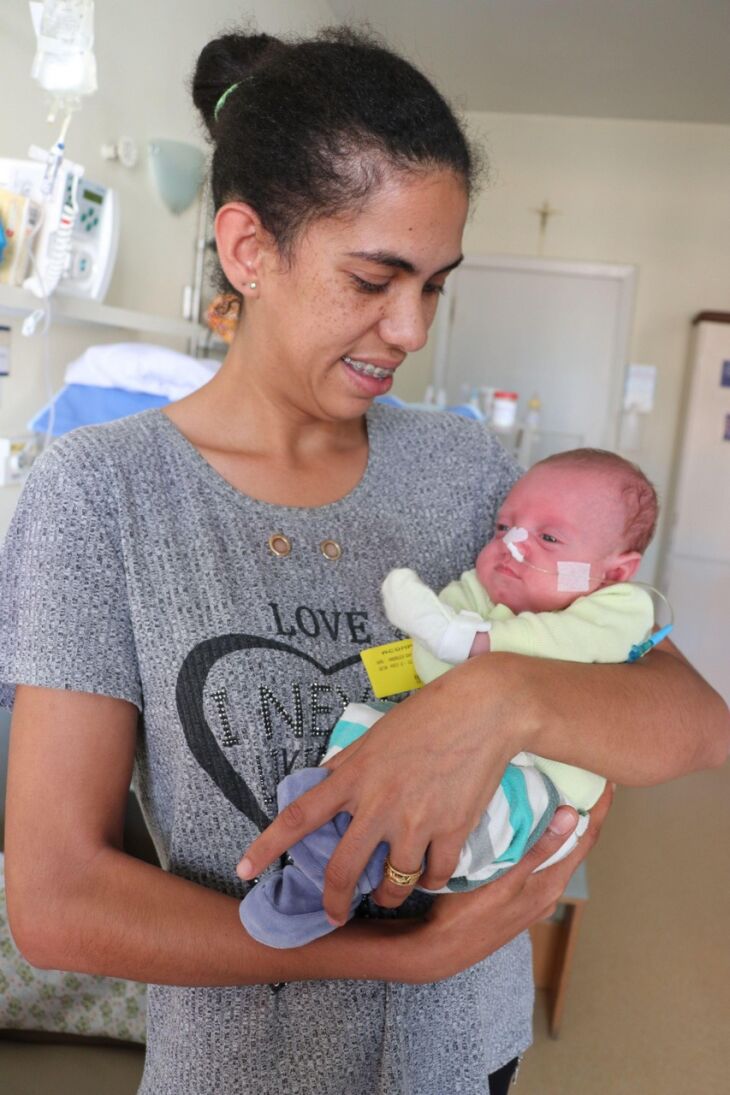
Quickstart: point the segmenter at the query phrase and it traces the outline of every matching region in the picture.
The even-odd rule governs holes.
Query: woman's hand
[[[613,788],[609,785],[591,812],[591,821],[576,849],[564,860],[535,874],[536,868],[558,849],[575,826],[577,815],[567,807],[560,808],[546,833],[518,864],[499,879],[471,892],[437,897],[423,921],[414,924],[411,931],[399,939],[399,963],[401,980],[413,983],[433,982],[456,974],[482,960],[532,924],[551,915],[573,872],[595,844],[613,797]]]
[[[443,887],[451,876],[466,838],[476,825],[493,794],[511,757],[521,749],[519,716],[524,714],[510,656],[493,655],[456,667],[397,706],[373,726],[368,733],[329,763],[332,773],[325,782],[290,804],[249,848],[238,870],[242,878],[253,878],[301,838],[343,810],[354,819],[332,857],[326,872],[324,907],[333,923],[345,922],[354,886],[373,851],[381,840],[389,845],[391,865],[404,872],[417,871],[428,854],[428,864],[420,883],[431,890]],[[388,908],[400,905],[412,890],[385,880],[374,894],[375,901]]]

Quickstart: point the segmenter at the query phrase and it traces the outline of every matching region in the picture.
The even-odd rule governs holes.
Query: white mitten
[[[467,659],[476,633],[489,631],[492,625],[480,617],[477,613],[464,610],[458,612],[439,600],[438,596],[424,583],[412,569],[398,568],[391,571],[383,582],[382,593],[386,615],[393,625],[419,642],[436,657],[452,664],[459,664]]]

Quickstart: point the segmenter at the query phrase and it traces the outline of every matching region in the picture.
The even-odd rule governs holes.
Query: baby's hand
[[[463,611],[459,613],[439,600],[437,596],[418,576],[412,569],[399,568],[391,571],[383,582],[382,593],[386,614],[390,622],[400,630],[418,640],[428,651],[441,660],[456,664],[463,662],[468,658],[476,633],[488,631],[490,626],[475,613]]]
[[[480,654],[491,652],[491,639],[489,633],[479,632],[475,636],[469,652],[469,657],[473,657]]]

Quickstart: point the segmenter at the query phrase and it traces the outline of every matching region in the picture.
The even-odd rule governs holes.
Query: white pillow
[[[177,400],[194,391],[210,380],[220,366],[220,362],[208,359],[200,359],[154,344],[135,342],[92,345],[85,350],[80,357],[68,365],[64,377],[65,383],[109,387],[164,396],[171,400]]]

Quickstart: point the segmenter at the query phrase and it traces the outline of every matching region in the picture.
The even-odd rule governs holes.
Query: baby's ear
[[[639,566],[642,557],[639,552],[633,551],[622,553],[612,557],[607,561],[607,565],[605,573],[605,580],[612,583],[623,582],[627,582],[632,578]]]

